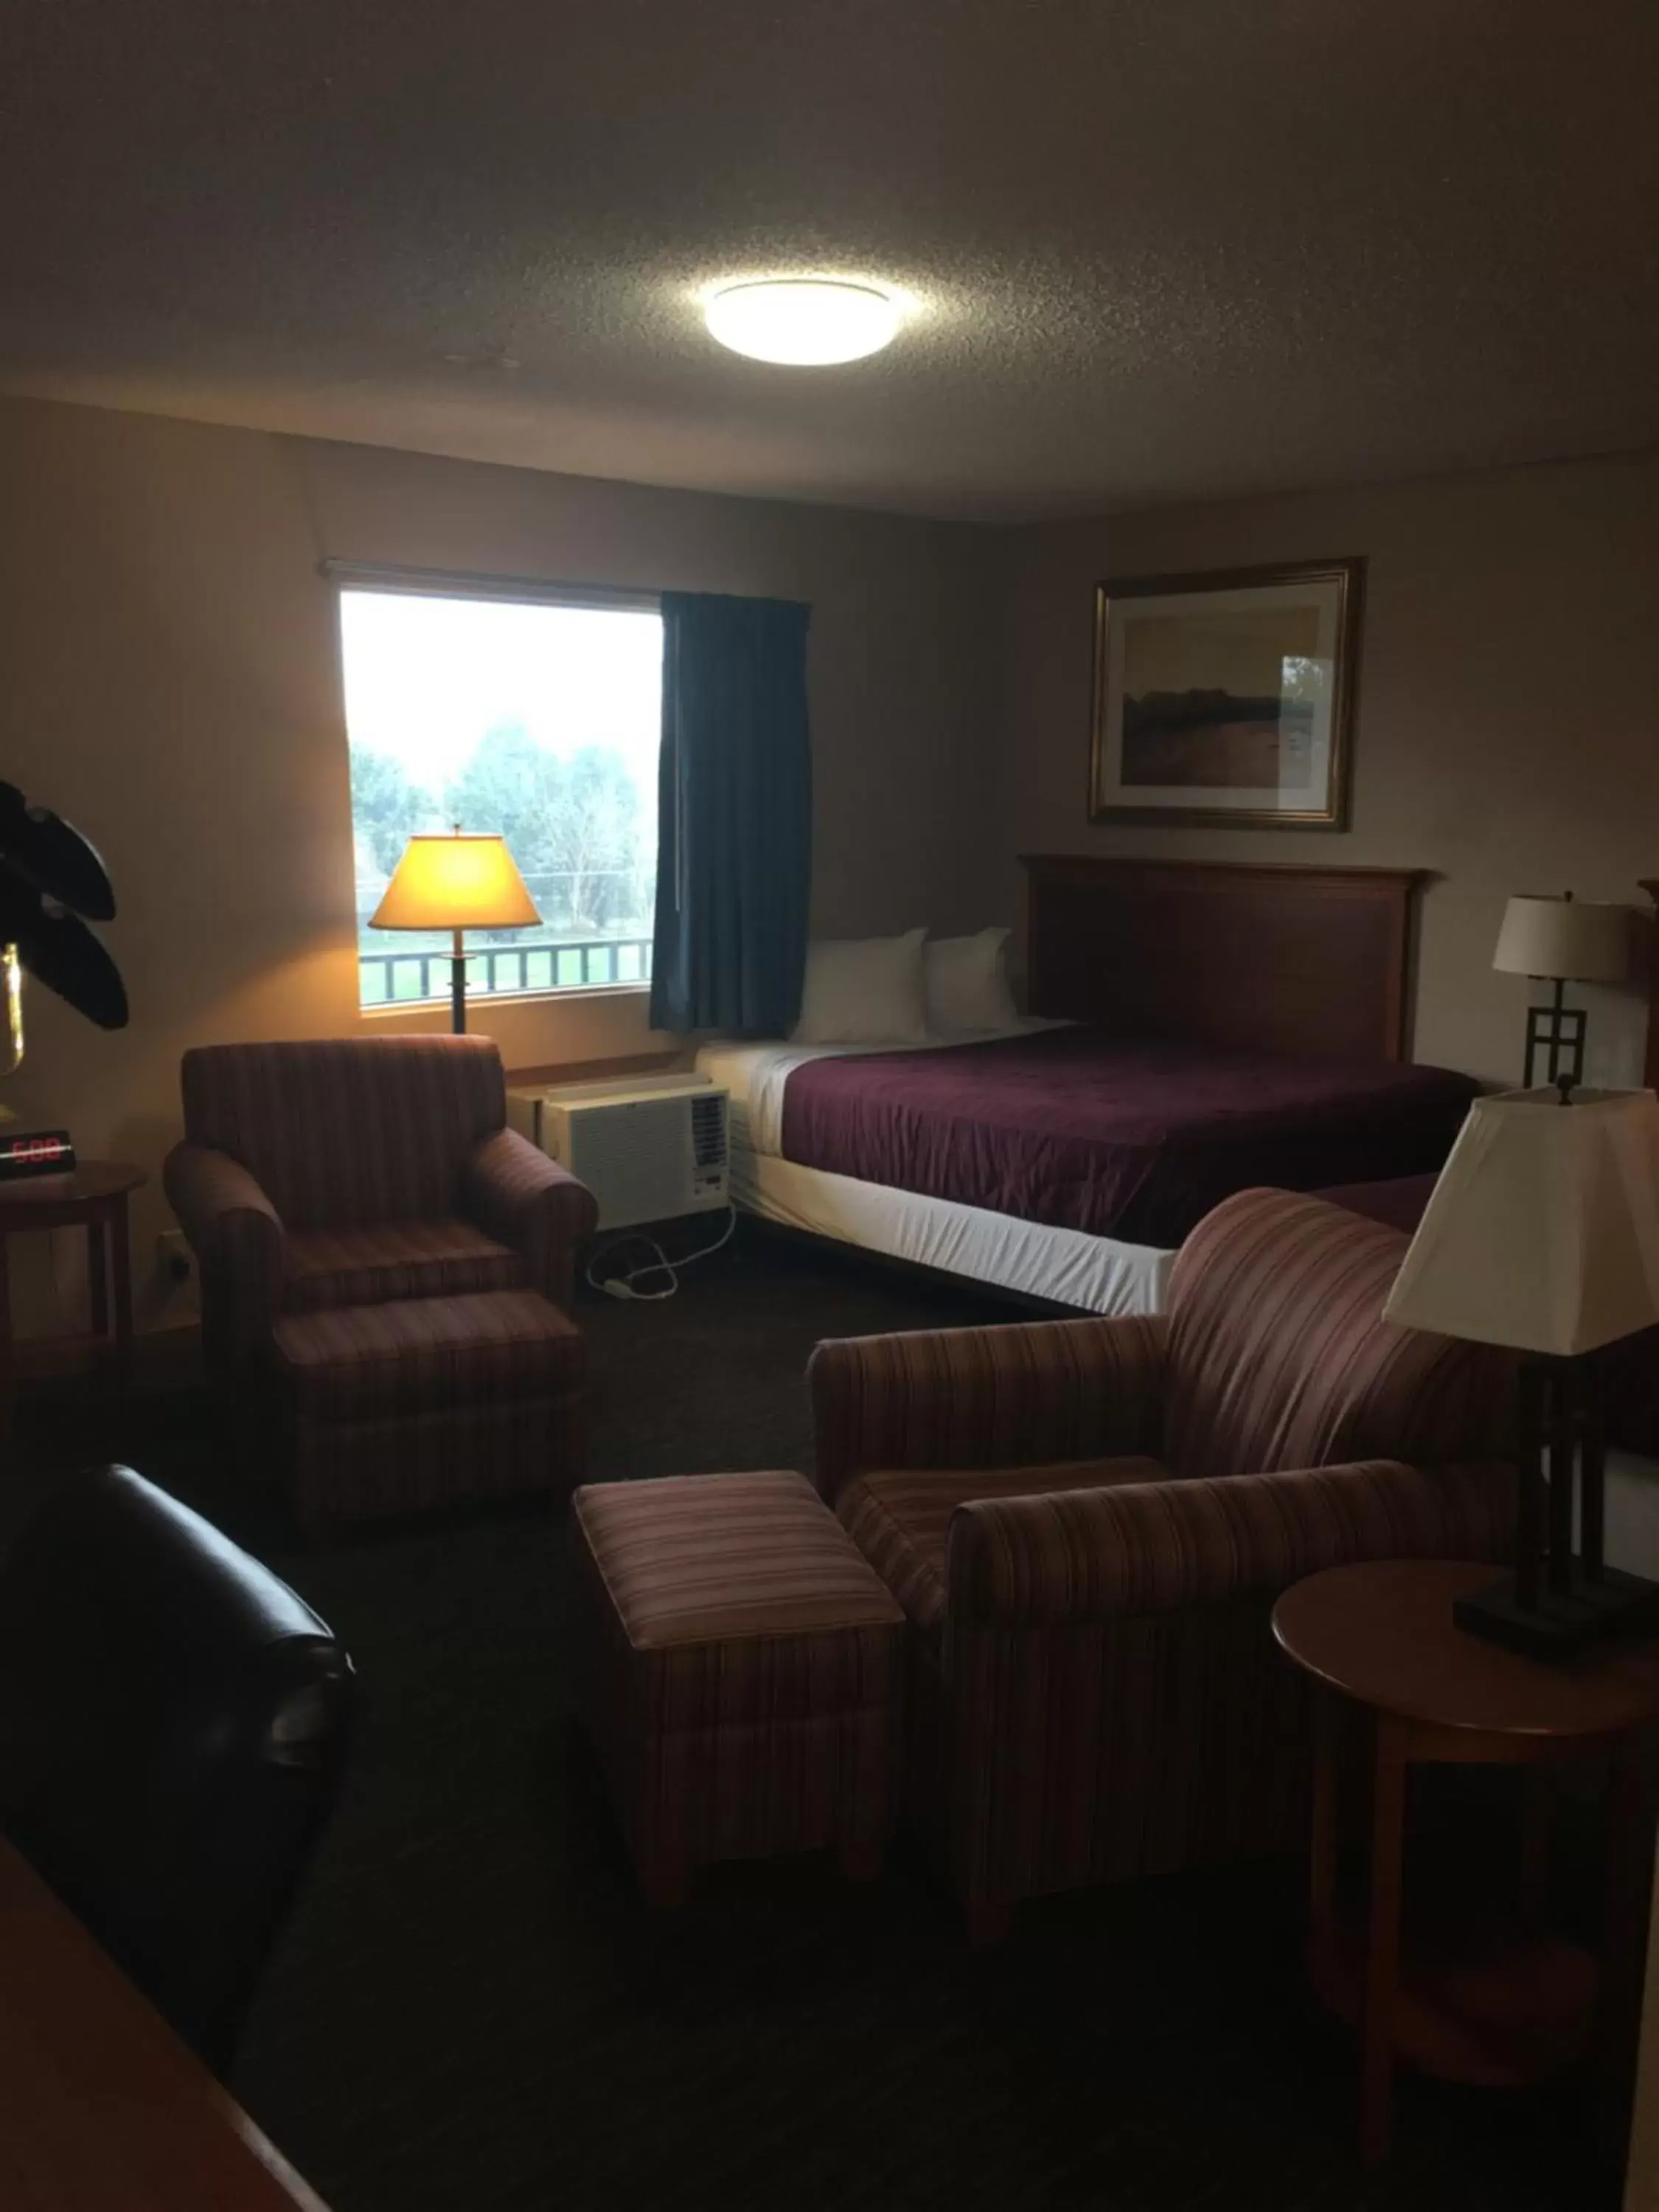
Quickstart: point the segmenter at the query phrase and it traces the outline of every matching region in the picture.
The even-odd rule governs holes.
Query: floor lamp
[[[412,836],[370,921],[371,927],[412,931],[450,930],[453,933],[451,963],[452,1028],[459,1035],[466,1030],[465,931],[468,928],[515,928],[537,924],[541,919],[503,838],[500,835],[464,833],[458,825],[453,833]]]
[[[1659,1322],[1659,1106],[1652,1091],[1576,1091],[1564,1078],[1559,1086],[1476,1100],[1432,1194],[1383,1310],[1386,1319],[1429,1332],[1513,1348],[1519,1352],[1516,1572],[1456,1603],[1459,1626],[1535,1657],[1564,1660],[1610,1633],[1651,1633],[1659,1625],[1659,1587],[1607,1565],[1605,1554],[1604,1429],[1598,1349]]]

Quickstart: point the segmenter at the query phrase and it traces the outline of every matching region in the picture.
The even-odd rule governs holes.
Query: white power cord
[[[722,1232],[713,1243],[672,1261],[654,1239],[635,1232],[617,1237],[594,1252],[585,1274],[589,1286],[618,1299],[642,1302],[660,1302],[674,1297],[680,1286],[679,1278],[683,1270],[722,1249],[732,1239],[735,1232],[737,1212],[735,1206],[728,1204],[726,1222]],[[630,1244],[641,1244],[656,1256],[650,1263],[600,1280],[595,1272],[602,1260]],[[655,1275],[666,1275],[667,1286],[658,1290],[640,1290],[634,1286],[640,1279]]]

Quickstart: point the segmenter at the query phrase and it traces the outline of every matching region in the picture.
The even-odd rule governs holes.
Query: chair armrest
[[[819,1343],[809,1364],[817,1487],[831,1501],[853,1475],[875,1469],[1033,1465],[1157,1451],[1162,1427],[1166,1325],[1163,1316],[1130,1316],[882,1335]]]
[[[1373,1559],[1436,1557],[1504,1562],[1514,1555],[1516,1474],[1511,1463],[1479,1462],[1419,1468],[1395,1461],[1367,1461],[1311,1470],[1141,1484],[963,1504],[952,1516],[947,1541],[947,1620],[951,1626],[1045,1626],[1156,1613],[1243,1595],[1273,1593],[1327,1567]]]
[[[476,1146],[463,1172],[463,1210],[486,1232],[524,1256],[534,1286],[560,1307],[568,1309],[574,1299],[575,1254],[597,1225],[598,1205],[588,1188],[517,1132],[503,1127]]]
[[[186,1140],[173,1147],[163,1165],[163,1188],[198,1261],[201,1279],[204,1348],[213,1366],[240,1365],[260,1354],[278,1306],[284,1261],[284,1231],[276,1208],[251,1171],[228,1152]]]

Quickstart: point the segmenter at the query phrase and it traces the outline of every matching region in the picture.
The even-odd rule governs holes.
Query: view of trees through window
[[[452,828],[502,833],[543,919],[538,928],[469,933],[469,992],[537,991],[641,981],[649,976],[657,842],[657,769],[661,716],[661,620],[655,611],[345,589],[341,596],[346,713],[350,755],[362,1003],[445,996],[447,991],[447,934],[374,931],[368,923],[410,835]]]

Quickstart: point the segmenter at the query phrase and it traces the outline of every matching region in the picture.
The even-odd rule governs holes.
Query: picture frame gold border
[[[1346,831],[1350,825],[1352,768],[1366,568],[1365,556],[1355,556],[1315,561],[1112,580],[1096,584],[1088,819],[1092,823],[1191,827]],[[1297,811],[1131,805],[1104,797],[1104,714],[1107,690],[1109,640],[1113,605],[1121,599],[1330,582],[1338,586],[1337,635],[1331,715],[1331,759],[1328,806]]]

